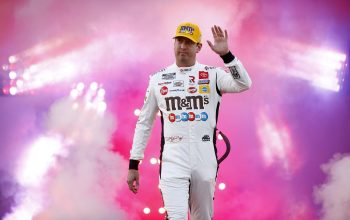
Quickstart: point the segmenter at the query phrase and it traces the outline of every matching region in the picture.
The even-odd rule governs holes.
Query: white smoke
[[[64,219],[68,220],[83,219],[124,219],[125,215],[124,211],[118,209],[114,201],[114,197],[117,189],[120,185],[126,174],[126,162],[118,154],[114,154],[106,148],[109,146],[109,139],[115,127],[115,121],[112,115],[107,113],[102,116],[97,114],[93,109],[87,109],[81,102],[79,107],[73,110],[73,103],[69,100],[63,100],[54,104],[51,109],[48,122],[49,130],[62,134],[71,141],[68,158],[62,159],[60,168],[56,171],[56,175],[49,184],[49,205],[45,211],[36,216],[36,220],[50,219],[57,220]]]
[[[83,102],[73,101],[69,99],[63,99],[53,104],[47,117],[48,134],[60,134],[62,146],[65,148],[65,154],[56,155],[55,167],[51,168],[46,174],[45,179],[40,186],[40,190],[38,190],[38,186],[26,189],[31,195],[31,199],[38,197],[37,201],[33,201],[29,203],[22,202],[18,207],[13,209],[13,213],[5,218],[11,220],[19,220],[17,216],[23,216],[18,213],[28,209],[36,216],[30,218],[26,217],[26,219],[42,220],[74,220],[81,219],[98,220],[102,219],[106,220],[125,219],[126,215],[124,211],[119,208],[115,200],[116,194],[126,176],[127,166],[127,162],[118,154],[114,153],[108,149],[109,145],[109,139],[116,126],[115,120],[113,116],[107,112],[100,114],[95,109],[91,108]],[[29,207],[29,204],[40,203],[40,210]],[[24,198],[30,198],[26,194]]]
[[[316,203],[320,204],[322,205],[321,220],[346,220],[350,219],[350,156],[346,155],[336,154],[327,164],[323,164],[321,168],[327,175],[327,181],[323,184],[314,188],[314,195]]]

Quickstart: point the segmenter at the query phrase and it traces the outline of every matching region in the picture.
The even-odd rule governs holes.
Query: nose
[[[180,41],[180,48],[186,48],[186,42],[182,41],[181,43]]]

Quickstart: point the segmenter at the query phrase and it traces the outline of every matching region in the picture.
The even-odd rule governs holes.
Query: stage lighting
[[[312,84],[315,86],[337,92],[341,89],[340,88],[339,79],[335,77],[320,76],[319,78],[313,80]]]
[[[151,158],[150,161],[151,164],[154,165],[157,163],[157,159],[155,158]]]
[[[158,210],[160,214],[164,214],[166,210],[164,209],[166,208],[160,207],[162,208],[158,208],[160,209]]]
[[[151,211],[150,208],[146,207],[146,209],[145,207],[143,211],[144,213],[145,214],[150,214]]]
[[[24,78],[22,79],[29,80],[30,80],[30,73],[27,71],[25,71],[22,76]]]
[[[223,136],[222,138],[221,134],[218,135],[218,140],[223,140]]]
[[[10,64],[11,62],[11,64],[17,62],[18,58],[15,56],[10,56],[8,60]]]
[[[70,93],[70,97],[74,99],[76,99],[78,97],[79,93],[77,89],[72,89]]]
[[[16,79],[16,84],[18,88],[22,87],[24,85],[24,81],[22,79],[18,79],[17,81]]]
[[[3,66],[2,64],[2,68],[5,72],[6,71],[9,69],[9,65],[5,64]]]
[[[39,71],[38,70],[38,66],[36,65],[32,65],[29,67],[29,71],[32,73]]]
[[[101,113],[106,111],[107,107],[107,104],[103,101],[98,103],[98,107],[97,108],[98,112],[102,112]]]
[[[13,80],[17,77],[17,73],[14,71],[10,71],[9,73],[9,77],[12,81]]]
[[[82,91],[83,90],[85,86],[84,83],[80,82],[81,83],[78,83],[76,87],[78,89],[76,90]]]
[[[98,83],[94,82],[90,84],[90,89],[93,90],[97,90],[98,88]]]
[[[226,187],[225,183],[220,183],[218,186],[219,190],[224,190]]]
[[[2,90],[2,91],[4,95],[8,95],[9,93],[9,88],[10,90],[9,86],[4,86]]]
[[[328,50],[314,50],[310,56],[313,60],[313,62],[306,65],[311,66],[310,72],[311,70],[314,73],[308,76],[308,77],[313,85],[321,88],[337,92],[339,91],[341,86],[342,80],[341,81],[342,75],[342,71],[344,67],[344,63],[346,59],[346,55],[345,54],[332,51]]]
[[[137,116],[139,116],[141,112],[141,110],[139,109],[135,109],[134,111],[134,115]]]
[[[101,88],[102,89],[99,89],[97,93],[98,97],[104,98],[103,97],[105,96],[105,90]]]
[[[19,90],[15,87],[11,87],[9,90],[9,94],[12,95],[16,95],[18,91]]]

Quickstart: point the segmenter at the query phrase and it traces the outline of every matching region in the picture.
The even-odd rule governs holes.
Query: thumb
[[[213,49],[213,45],[208,39],[207,42],[211,49]]]

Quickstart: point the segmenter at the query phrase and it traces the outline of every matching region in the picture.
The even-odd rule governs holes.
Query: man
[[[207,41],[211,49],[223,59],[227,70],[199,64],[196,60],[196,54],[202,49],[201,38],[201,31],[196,24],[186,22],[179,25],[176,31],[174,45],[175,63],[156,73],[150,79],[146,94],[145,101],[137,122],[131,152],[128,177],[127,182],[131,191],[137,193],[139,185],[138,163],[144,156],[144,152],[153,124],[156,113],[160,109],[162,126],[160,165],[160,187],[168,219],[187,219],[189,206],[190,210],[191,220],[208,220],[213,218],[213,200],[218,167],[216,151],[216,126],[220,101],[223,93],[235,93],[250,89],[251,81],[245,69],[238,59],[229,51],[227,30],[223,31],[218,25],[211,28],[214,39],[214,43]]]

